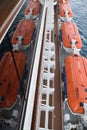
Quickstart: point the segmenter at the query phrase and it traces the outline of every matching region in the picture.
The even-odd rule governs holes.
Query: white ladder
[[[53,130],[54,128],[54,90],[55,92],[54,85],[55,68],[55,50],[54,37],[53,39],[54,35],[54,6],[53,2],[51,2],[49,7],[46,7],[47,11],[46,21],[45,28],[44,40],[43,49],[42,63],[41,67],[40,82],[39,99],[38,108],[36,126],[36,130]],[[48,123],[50,123],[51,121],[51,124]],[[41,121],[42,119],[42,123]],[[50,122],[49,121],[50,119]]]

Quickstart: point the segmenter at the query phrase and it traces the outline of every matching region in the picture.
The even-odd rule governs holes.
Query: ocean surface
[[[83,46],[80,52],[80,54],[86,57],[87,57],[87,0],[69,0],[70,5],[74,15],[73,21],[74,19],[74,21],[78,27],[80,35],[82,40]]]

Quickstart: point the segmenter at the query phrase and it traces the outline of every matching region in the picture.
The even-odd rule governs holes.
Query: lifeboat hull
[[[21,20],[16,29],[13,35],[12,40],[13,41],[11,41],[14,48],[16,47],[14,46],[19,46],[19,44],[23,46],[25,48],[29,46],[32,39],[32,38],[34,31],[35,24],[34,23],[32,20]],[[20,42],[18,38],[21,36],[22,37],[21,42]]]
[[[68,103],[70,108],[73,113],[77,113],[82,114],[84,113],[84,103],[87,103],[87,59],[85,58],[84,57],[71,55],[72,56],[67,56],[65,60],[65,64],[66,78],[67,93],[68,99]]]
[[[80,51],[82,47],[82,43],[80,35],[78,31],[78,29],[75,23],[68,22],[64,22],[63,24],[62,22],[61,29],[62,36],[63,48],[64,48],[66,52],[71,53],[73,53],[73,48],[74,50],[73,46],[72,41],[74,39],[76,42],[74,45],[79,53],[79,51]]]
[[[13,60],[10,52],[7,53],[6,52],[2,59],[0,63],[0,108],[3,108],[8,109],[12,107],[15,103],[17,98],[18,92],[19,94],[20,83],[18,79],[17,73],[15,68]],[[25,66],[26,58],[25,54],[20,52],[14,52],[14,56],[18,70],[19,76],[20,76],[20,80],[22,80],[22,78]]]
[[[68,0],[58,0],[58,1],[60,4],[67,3],[68,3]]]
[[[59,14],[62,21],[72,20],[73,16],[73,14],[71,9],[69,5],[70,4],[60,4],[59,9]]]
[[[31,18],[34,19],[38,16],[40,9],[40,2],[39,1],[33,2],[35,1],[30,1],[28,5],[25,10],[24,15],[25,13],[26,18],[30,18],[29,19]]]

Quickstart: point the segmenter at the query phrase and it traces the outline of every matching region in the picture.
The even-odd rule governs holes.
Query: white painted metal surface
[[[49,4],[49,0],[46,5],[46,11],[47,9],[45,28],[44,40],[43,47],[42,63],[41,68],[40,80],[39,93],[39,99],[37,115],[36,124],[36,130],[54,130],[54,91],[55,91],[54,87],[55,65],[55,47],[53,35],[54,35],[54,3],[52,0],[49,5],[48,2]],[[50,120],[51,120],[52,125],[51,123],[50,129],[49,126],[49,121]],[[50,115],[51,113],[52,116],[50,117]],[[44,113],[44,115],[42,114]],[[43,117],[41,116],[43,115]],[[49,118],[49,117],[51,118],[49,119]],[[47,6],[48,5],[50,6]],[[42,117],[42,120],[41,118]]]

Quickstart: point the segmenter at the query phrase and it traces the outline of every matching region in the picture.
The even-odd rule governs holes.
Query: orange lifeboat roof
[[[58,0],[58,2],[62,4],[63,2],[63,0]],[[68,0],[65,0],[65,3],[68,3]]]
[[[20,85],[17,74],[15,68],[13,60],[10,52],[7,53],[6,52],[2,59],[0,63],[0,108],[8,108],[12,107],[12,106],[15,102],[16,101],[19,90]],[[20,52],[14,52],[14,56],[18,70],[20,78],[21,80],[22,78],[22,77],[25,65],[26,59],[26,57],[24,53]]]
[[[72,48],[72,44],[71,43],[72,39],[75,39],[76,41],[76,45],[77,49],[78,49],[82,48],[82,44],[79,32],[78,33],[78,29],[75,23],[67,22],[63,22],[65,23],[62,23],[61,29],[62,33],[62,37],[63,45],[67,48]]]
[[[22,36],[22,45],[28,45],[31,41],[34,30],[34,28],[35,26],[33,21],[31,20],[21,20],[16,29],[16,30],[13,35],[12,39],[11,43],[12,41],[12,44],[17,44],[18,42],[18,37],[21,36]]]
[[[67,93],[68,99],[68,103],[73,113],[80,113],[80,114],[84,113],[83,103],[87,103],[87,59],[85,58],[84,57],[71,55],[72,56],[67,56],[65,60],[65,64],[66,78]]]
[[[32,15],[34,16],[38,15],[38,14],[40,10],[40,2],[39,1],[33,2],[35,1],[30,1],[28,5],[25,10],[24,14],[27,15],[29,14],[31,9],[32,9]]]
[[[68,12],[68,16],[71,17],[73,17],[73,14],[71,9],[69,5],[70,4],[60,4],[59,9],[60,15],[61,17],[65,17],[66,10]]]

